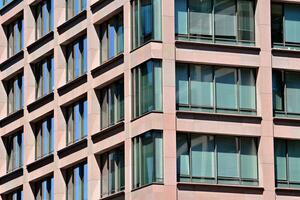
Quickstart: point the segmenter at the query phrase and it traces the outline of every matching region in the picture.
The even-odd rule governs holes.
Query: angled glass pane
[[[50,71],[51,77],[51,85],[50,83],[51,86],[50,87],[52,92],[54,89],[54,57],[52,56],[50,60],[50,63],[51,67],[50,65],[51,69]]]
[[[152,39],[153,31],[153,8],[152,1],[150,0],[139,0],[140,4],[140,11],[139,9],[140,15],[140,32],[140,38],[141,44],[142,44]]]
[[[42,65],[43,71],[43,96],[44,96],[50,93],[50,89],[49,91],[50,87],[49,85],[50,83],[50,75],[49,71],[48,64],[47,60],[44,60]]]
[[[177,104],[188,104],[189,86],[189,80],[188,65],[186,64],[178,64],[180,63],[176,64],[176,100]]]
[[[216,37],[224,37],[228,39],[235,39],[237,31],[236,30],[236,5],[235,1],[229,0],[215,0],[215,8],[214,6],[215,12],[215,33]]]
[[[81,63],[81,54],[79,48],[79,42],[76,42],[73,47],[74,55],[74,78],[75,78],[79,77],[80,73]]]
[[[224,109],[237,109],[237,82],[236,69],[232,68],[217,68],[215,71],[216,91],[216,100],[217,108]]]
[[[123,19],[123,13],[122,13],[117,16],[118,25],[117,32],[117,40],[118,48],[117,52],[118,54],[124,51],[124,34]]]
[[[178,133],[177,136],[176,144],[177,152],[177,172],[179,176],[189,176],[190,172],[190,158],[189,151],[188,138],[188,134],[184,134]]]
[[[116,24],[116,20],[113,18],[109,21],[108,30],[108,37],[109,41],[108,39],[109,44],[108,47],[109,47],[108,52],[108,57],[109,59],[113,58],[116,54],[117,40]]]
[[[289,181],[294,182],[300,182],[300,145],[300,141],[294,140],[289,140],[288,143],[288,161]]]
[[[287,105],[287,112],[290,113],[300,113],[300,106],[299,102],[300,96],[300,73],[294,72],[287,72],[289,71],[285,72],[286,93]]]
[[[257,149],[256,142],[255,138],[241,138],[240,141],[241,139],[240,159],[241,167],[240,165],[241,174],[241,178],[250,179],[258,179],[258,173],[257,154]]]
[[[80,139],[81,137],[81,116],[79,108],[80,110],[80,103],[77,103],[74,107],[74,129],[75,127],[74,134],[74,141],[76,141]]]
[[[287,180],[287,150],[286,141],[284,140],[275,140],[275,174],[276,180]]]
[[[237,13],[238,19],[237,17],[238,23],[238,34],[239,38],[237,38],[241,41],[254,41],[255,34],[254,15],[254,1],[252,0],[238,0],[237,3]]]
[[[194,65],[190,68],[191,86],[191,104],[197,106],[201,106],[212,107],[213,105],[213,71],[212,67]]]
[[[218,176],[221,177],[228,177],[235,178],[239,177],[239,169],[238,148],[238,139],[234,137],[218,136],[214,138],[216,138],[217,152],[218,172]]]
[[[285,29],[284,30],[285,40],[286,42],[299,43],[300,41],[300,36],[299,38],[300,30],[300,6],[296,4],[285,4],[284,7],[284,15],[285,13],[284,20],[284,25]]]
[[[154,164],[154,149],[153,138],[151,133],[147,133],[143,135],[142,141],[141,156],[142,154],[141,163],[141,181],[142,185],[144,185],[152,182],[153,180],[154,182],[154,171],[155,173]]]
[[[50,24],[50,20],[49,9],[51,5],[49,3],[49,6],[47,1],[45,1],[44,3],[43,1],[42,9],[43,17],[42,21],[43,19],[43,35],[47,34],[49,31]]]
[[[50,133],[48,127],[48,122],[46,119],[45,122],[44,120],[42,124],[43,134],[43,156],[49,154],[50,140],[49,142],[50,137]]]
[[[162,30],[160,29],[162,29],[161,24],[162,20],[161,15],[161,0],[152,0],[153,6],[153,15],[152,13],[153,17],[154,28],[153,33],[153,39],[157,40],[161,40],[161,34]]]
[[[88,166],[86,162],[83,167],[84,168],[83,171],[84,169],[84,173],[83,177],[84,175],[83,182],[83,200],[88,200]]]
[[[154,135],[154,152],[153,152],[155,156],[155,161],[154,159],[155,167],[155,178],[154,182],[162,182],[163,180],[163,141],[162,134],[160,133],[153,133]]]
[[[161,62],[157,61],[153,61],[154,73],[154,102],[153,102],[155,106],[154,110],[162,111],[162,98],[163,94],[162,87],[162,73]]]
[[[282,4],[278,4],[272,3],[271,8],[271,25],[272,41],[274,46],[274,43],[283,43],[283,31],[284,33],[283,26],[283,11]]]
[[[83,103],[83,136],[87,136],[88,130],[88,104],[86,99]]]
[[[54,119],[55,118],[51,117],[51,125],[50,123],[51,128],[48,127],[49,131],[50,129],[50,135],[51,133],[50,138],[51,136],[50,141],[51,139],[50,148],[50,152],[53,152],[54,148]],[[48,125],[49,127],[49,124]]]
[[[188,16],[187,0],[175,0],[175,33],[178,34],[187,34],[187,26],[188,20],[187,22]]]
[[[105,23],[100,25],[100,37],[101,41],[100,48],[101,49],[100,52],[100,59],[101,63],[105,62],[108,58],[108,44],[107,27],[108,25]]]
[[[215,163],[214,156],[214,137],[212,136],[200,135],[192,134],[191,137],[191,144],[192,170],[192,176],[195,177],[211,177],[211,178],[215,177],[215,166],[214,161]]]
[[[141,110],[141,114],[145,113],[154,109],[153,101],[154,97],[154,93],[153,89],[154,84],[153,75],[153,63],[154,62],[150,61],[146,63],[140,68],[141,78],[140,84],[141,84],[140,92],[141,92],[140,96]]]
[[[85,74],[87,70],[87,37],[84,37],[83,40],[83,49],[81,49],[81,53],[83,58],[82,59],[82,70],[81,74]]]
[[[282,73],[281,71],[273,70],[272,75],[272,84],[273,102],[273,109],[279,111],[283,111],[284,109],[284,90],[283,86]]]
[[[243,109],[250,109],[255,110],[256,108],[256,97],[255,78],[255,71],[252,69],[240,69],[239,72],[240,73],[239,80],[240,83],[239,88],[239,93],[240,97],[239,100],[240,108]]]
[[[195,34],[211,36],[212,34],[212,8],[213,10],[212,4],[212,0],[188,0],[189,8],[189,15],[190,13],[189,20],[189,24],[190,30],[188,31],[192,34]]]

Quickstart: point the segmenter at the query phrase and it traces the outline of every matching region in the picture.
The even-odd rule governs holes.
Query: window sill
[[[122,191],[115,193],[111,194],[108,196],[100,198],[99,200],[111,200],[117,198],[121,198],[125,196],[125,192],[123,191]]]
[[[9,123],[13,123],[12,122],[17,120],[24,116],[24,110],[23,108],[19,110],[10,114],[6,117],[1,120],[0,123],[0,127],[3,127],[9,124]]]
[[[27,165],[26,167],[29,173],[30,172],[31,172],[37,169],[47,165],[53,162],[54,160],[54,156],[52,152],[51,154],[49,154],[43,157],[39,158],[33,162]]]
[[[214,184],[198,183],[182,182],[178,182],[177,185],[178,190],[199,191],[206,191],[223,192],[234,193],[253,194],[262,194],[264,190],[264,188],[259,186],[252,186],[238,185],[234,185]]]
[[[228,52],[233,53],[239,53],[246,54],[259,55],[260,51],[260,47],[250,46],[233,45],[227,44],[220,44],[212,43],[196,42],[190,41],[176,40],[175,43],[176,48],[189,49],[203,50],[212,51]]]
[[[143,114],[131,120],[131,122],[133,122],[137,120],[146,116],[147,115],[154,113],[163,114],[163,111],[158,111],[152,110],[154,111],[150,111]]]
[[[277,195],[290,196],[300,196],[300,188],[275,188],[275,192]]]
[[[57,89],[59,95],[61,96],[67,93],[83,84],[87,82],[87,75],[86,73],[76,78],[75,79],[68,82],[64,85]]]
[[[52,40],[53,40],[54,36],[54,31],[50,31],[50,32],[38,39],[28,46],[27,49],[29,53],[30,54],[37,50],[38,49]]]
[[[3,71],[11,66],[24,58],[24,51],[23,49],[21,50],[17,53],[14,55],[10,57],[0,64],[0,70]]]
[[[273,120],[274,124],[277,125],[287,125],[296,126],[300,126],[300,118],[296,118],[284,117],[274,117]]]
[[[23,176],[23,167],[21,167],[19,168],[9,172],[1,177],[0,178],[0,185],[4,185],[3,184],[8,182],[21,176]]]
[[[71,145],[65,147],[57,152],[58,156],[60,159],[74,153],[83,149],[87,147],[87,138],[84,138],[72,144],[69,144]]]
[[[154,182],[152,183],[151,183],[138,187],[131,190],[131,192],[133,192],[147,187],[155,185],[164,185],[164,183],[163,182],[159,183],[161,182]]]
[[[91,5],[91,10],[93,14],[102,9],[109,4],[115,0],[99,0],[97,1]]]
[[[30,112],[31,112],[45,105],[54,100],[54,92],[52,92],[48,94],[42,97],[41,97],[33,102],[27,106],[27,110]]]
[[[0,15],[2,15],[2,16],[8,12],[17,5],[21,2],[23,1],[21,0],[14,0],[5,5],[0,9]]]
[[[118,123],[104,129],[100,130],[101,131],[92,135],[92,139],[93,143],[96,143],[121,132],[124,131],[125,125],[124,121],[120,121],[122,122],[118,122]]]
[[[216,121],[235,122],[240,122],[247,123],[260,124],[262,120],[262,117],[260,116],[249,115],[237,114],[233,114],[213,113],[198,112],[190,111],[178,111],[177,109],[176,114],[177,118],[189,119],[206,120]]]
[[[272,55],[275,56],[284,57],[299,58],[300,56],[300,50],[283,49],[278,48],[272,48]]]
[[[149,44],[150,43],[164,43],[160,40],[156,40],[152,39],[153,40],[150,40],[146,42],[138,47],[136,47],[136,48],[131,50],[130,53],[131,53]]]
[[[124,55],[125,54],[121,53],[120,54],[106,61],[99,66],[92,70],[91,69],[91,73],[93,77],[94,78],[105,73],[106,72],[123,63],[124,61]]]
[[[74,16],[59,26],[57,28],[58,33],[61,34],[65,32],[72,27],[79,23],[87,18],[87,10],[84,10],[82,11],[75,16]]]

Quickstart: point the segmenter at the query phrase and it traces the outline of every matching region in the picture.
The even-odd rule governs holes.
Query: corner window
[[[257,142],[256,138],[224,136],[219,136],[196,134],[191,134],[177,133],[177,171],[178,181],[183,182],[194,182],[218,184],[227,184],[250,185],[258,185],[258,177]]]
[[[38,99],[49,94],[53,91],[54,87],[54,60],[53,56],[51,56],[44,59],[35,65],[33,70],[34,70],[35,77],[36,83],[36,99]]]
[[[114,149],[108,152],[104,153],[100,155],[101,171],[101,197],[105,197],[110,195],[121,191],[124,190],[125,186],[125,181],[124,160],[124,148],[123,146]]]
[[[36,155],[36,159],[42,158],[43,157],[52,153],[54,148],[54,120],[53,116],[50,116],[40,121],[35,124],[35,139]]]
[[[123,52],[124,48],[124,38],[123,17],[123,13],[120,13],[113,17],[107,21],[100,24],[100,62],[102,63],[115,57],[119,54]]]
[[[24,100],[24,80],[23,73],[19,73],[19,74],[12,78],[6,82],[7,101],[7,108],[8,114],[14,113],[15,112],[23,108]]]
[[[124,118],[124,82],[122,78],[121,80],[117,81],[114,83],[100,90],[100,97],[101,117],[101,129],[111,126],[123,120]]]
[[[162,74],[161,61],[157,60],[150,60],[136,67],[132,71],[132,80],[133,102],[133,118],[138,117],[148,112],[155,111],[162,111]]]
[[[15,190],[6,195],[5,196],[5,200],[21,200],[25,199],[23,197],[23,189],[21,188],[16,190]]]
[[[41,180],[35,183],[34,182],[34,186],[35,200],[54,200],[54,180],[53,175],[52,177],[48,177]]]
[[[43,0],[35,6],[35,13],[36,31],[36,39],[38,39],[42,37],[48,33],[53,30],[54,10],[54,0]]]
[[[71,81],[77,78],[86,73],[87,69],[87,40],[86,36],[82,36],[69,44],[69,45],[66,46],[67,57],[67,82]]]
[[[176,39],[181,40],[185,40],[205,42],[246,45],[255,45],[255,20],[254,16],[255,8],[255,1],[251,0],[203,0],[200,2],[196,0],[175,0],[175,27]]]
[[[8,173],[17,169],[21,168],[23,165],[23,154],[24,142],[23,133],[21,132],[17,132],[19,133],[15,133],[6,137],[5,138],[4,142],[6,147],[7,153],[7,171]]]
[[[295,50],[299,50],[300,48],[300,39],[298,36],[300,33],[300,6],[297,4],[286,4],[272,3],[271,9],[272,35],[272,39],[273,47],[276,48],[283,48]]]
[[[280,117],[300,117],[300,106],[298,100],[300,97],[300,73],[298,72],[293,71],[273,70],[273,76],[272,80],[273,84],[273,105],[274,115]]]
[[[187,110],[203,112],[231,113],[248,114],[256,114],[256,69],[246,68],[215,67],[211,66],[177,63],[176,68],[176,94],[177,110]]]
[[[78,141],[86,137],[88,129],[87,124],[87,111],[88,113],[87,106],[87,100],[85,99],[71,105],[66,108],[67,113],[67,145],[69,145]]]
[[[19,17],[19,18],[12,22],[6,26],[7,45],[7,50],[8,58],[16,54],[22,50],[24,46],[24,27],[23,21],[24,23],[23,17]]]
[[[133,0],[131,3],[131,8],[132,16],[131,14],[132,20],[131,18],[132,24],[132,49],[134,49],[152,40],[161,40],[161,22],[162,19],[161,14],[161,0]]]
[[[69,200],[87,200],[88,198],[88,167],[86,161],[85,163],[81,163],[66,170],[66,180],[67,192],[66,199]]]
[[[66,19],[68,20],[77,15],[84,10],[86,10],[87,5],[87,1],[85,0],[66,0]]]
[[[162,132],[158,131],[151,131],[143,134],[134,138],[133,139],[133,188],[137,188],[148,184],[155,183],[163,183],[163,137]]]

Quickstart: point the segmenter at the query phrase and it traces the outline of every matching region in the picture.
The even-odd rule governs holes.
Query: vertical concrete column
[[[123,7],[123,11],[124,33],[124,100],[124,104],[125,133],[126,134],[124,146],[125,176],[125,199],[131,199],[132,179],[132,172],[133,168],[132,161],[132,152],[131,137],[130,122],[132,114],[131,112],[132,108],[132,103],[131,105],[132,100],[131,81],[131,62],[130,58],[131,44],[131,15],[131,11],[130,0],[124,0]]]
[[[163,51],[163,60],[162,64],[163,74],[163,104],[164,126],[163,130],[164,132],[163,136],[164,142],[164,169],[165,199],[176,199],[176,136],[176,101],[175,60],[175,19],[174,14],[175,0],[162,0],[162,29]]]
[[[260,102],[260,112],[262,117],[261,130],[261,135],[259,147],[260,169],[260,183],[264,188],[263,199],[267,200],[271,199],[275,199],[275,191],[274,162],[274,154],[273,121],[272,96],[272,66],[271,43],[271,1],[259,0],[257,3],[256,13],[257,33],[257,45],[261,48],[260,57],[260,66],[258,72],[257,82],[258,88],[258,95]]]

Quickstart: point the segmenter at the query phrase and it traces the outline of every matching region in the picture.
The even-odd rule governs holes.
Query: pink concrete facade
[[[95,13],[91,12],[91,7],[98,0],[87,0],[87,15],[84,20],[62,33],[58,33],[57,28],[66,22],[65,7],[65,0],[55,0],[54,15],[54,38],[32,53],[28,52],[27,47],[35,42],[35,29],[34,18],[29,5],[38,0],[23,0],[18,4],[0,17],[0,24],[5,24],[17,14],[22,12],[24,17],[24,58],[0,72],[0,80],[2,81],[22,70],[24,71],[24,115],[0,128],[1,137],[5,136],[20,128],[24,130],[24,160],[23,175],[0,184],[0,194],[4,194],[22,186],[25,200],[35,199],[30,183],[41,178],[46,174],[53,173],[55,186],[54,191],[56,200],[66,200],[66,188],[62,170],[83,160],[87,160],[88,166],[88,199],[95,200],[100,198],[100,171],[97,161],[97,155],[113,147],[123,143],[125,148],[125,186],[124,199],[129,200],[165,200],[169,199],[188,200],[196,199],[209,200],[213,199],[224,200],[292,200],[300,199],[300,195],[295,195],[295,190],[286,190],[287,195],[277,194],[275,186],[274,163],[274,137],[300,139],[300,126],[275,125],[272,111],[272,68],[279,68],[299,70],[300,57],[281,57],[272,55],[270,13],[271,0],[257,0],[255,16],[256,47],[239,47],[220,45],[224,52],[214,50],[213,46],[208,50],[204,50],[177,48],[175,44],[175,25],[174,0],[162,0],[162,42],[151,42],[133,51],[131,49],[131,39],[130,0],[114,0]],[[257,114],[254,118],[261,118],[260,123],[237,122],[228,120],[221,121],[177,118],[176,105],[175,64],[178,61],[192,63],[219,64],[223,66],[250,67],[257,68]],[[201,133],[218,135],[219,134],[259,137],[258,161],[259,177],[259,185],[255,187],[222,185],[190,184],[179,187],[176,176],[176,131]],[[162,185],[152,185],[135,190],[132,187],[132,138],[152,129],[163,130],[163,146],[164,180]],[[162,59],[163,81],[163,113],[151,113],[132,121],[132,114],[131,69],[151,58]],[[100,108],[95,89],[108,83],[115,78],[124,75],[125,101],[125,130],[95,143],[92,140],[92,136],[100,132]],[[103,73],[95,78],[90,72],[100,66],[100,42],[94,25],[100,23],[120,10],[124,12],[124,62],[116,67]],[[58,151],[66,147],[66,125],[61,107],[74,101],[83,96],[87,96],[88,106],[88,128],[87,147],[62,158],[57,155]],[[57,89],[66,84],[66,63],[61,46],[82,33],[86,33],[88,42],[88,64],[87,81],[63,95],[59,95]],[[33,171],[29,172],[25,166],[35,162],[35,139],[30,123],[36,121],[49,112],[54,112],[55,136],[54,161]],[[31,112],[26,107],[35,101],[35,87],[34,76],[30,64],[45,54],[54,51],[55,80],[54,91],[54,100],[42,106]],[[7,100],[4,86],[0,83],[0,119],[7,118]],[[0,64],[7,59],[7,43],[4,30],[0,27]],[[6,151],[2,139],[0,145],[0,177],[6,175]],[[210,114],[226,118],[249,118],[244,116]],[[259,54],[239,53],[240,49],[246,51],[259,50]],[[286,2],[300,3],[300,0],[286,0]],[[235,48],[235,52],[227,50]]]

